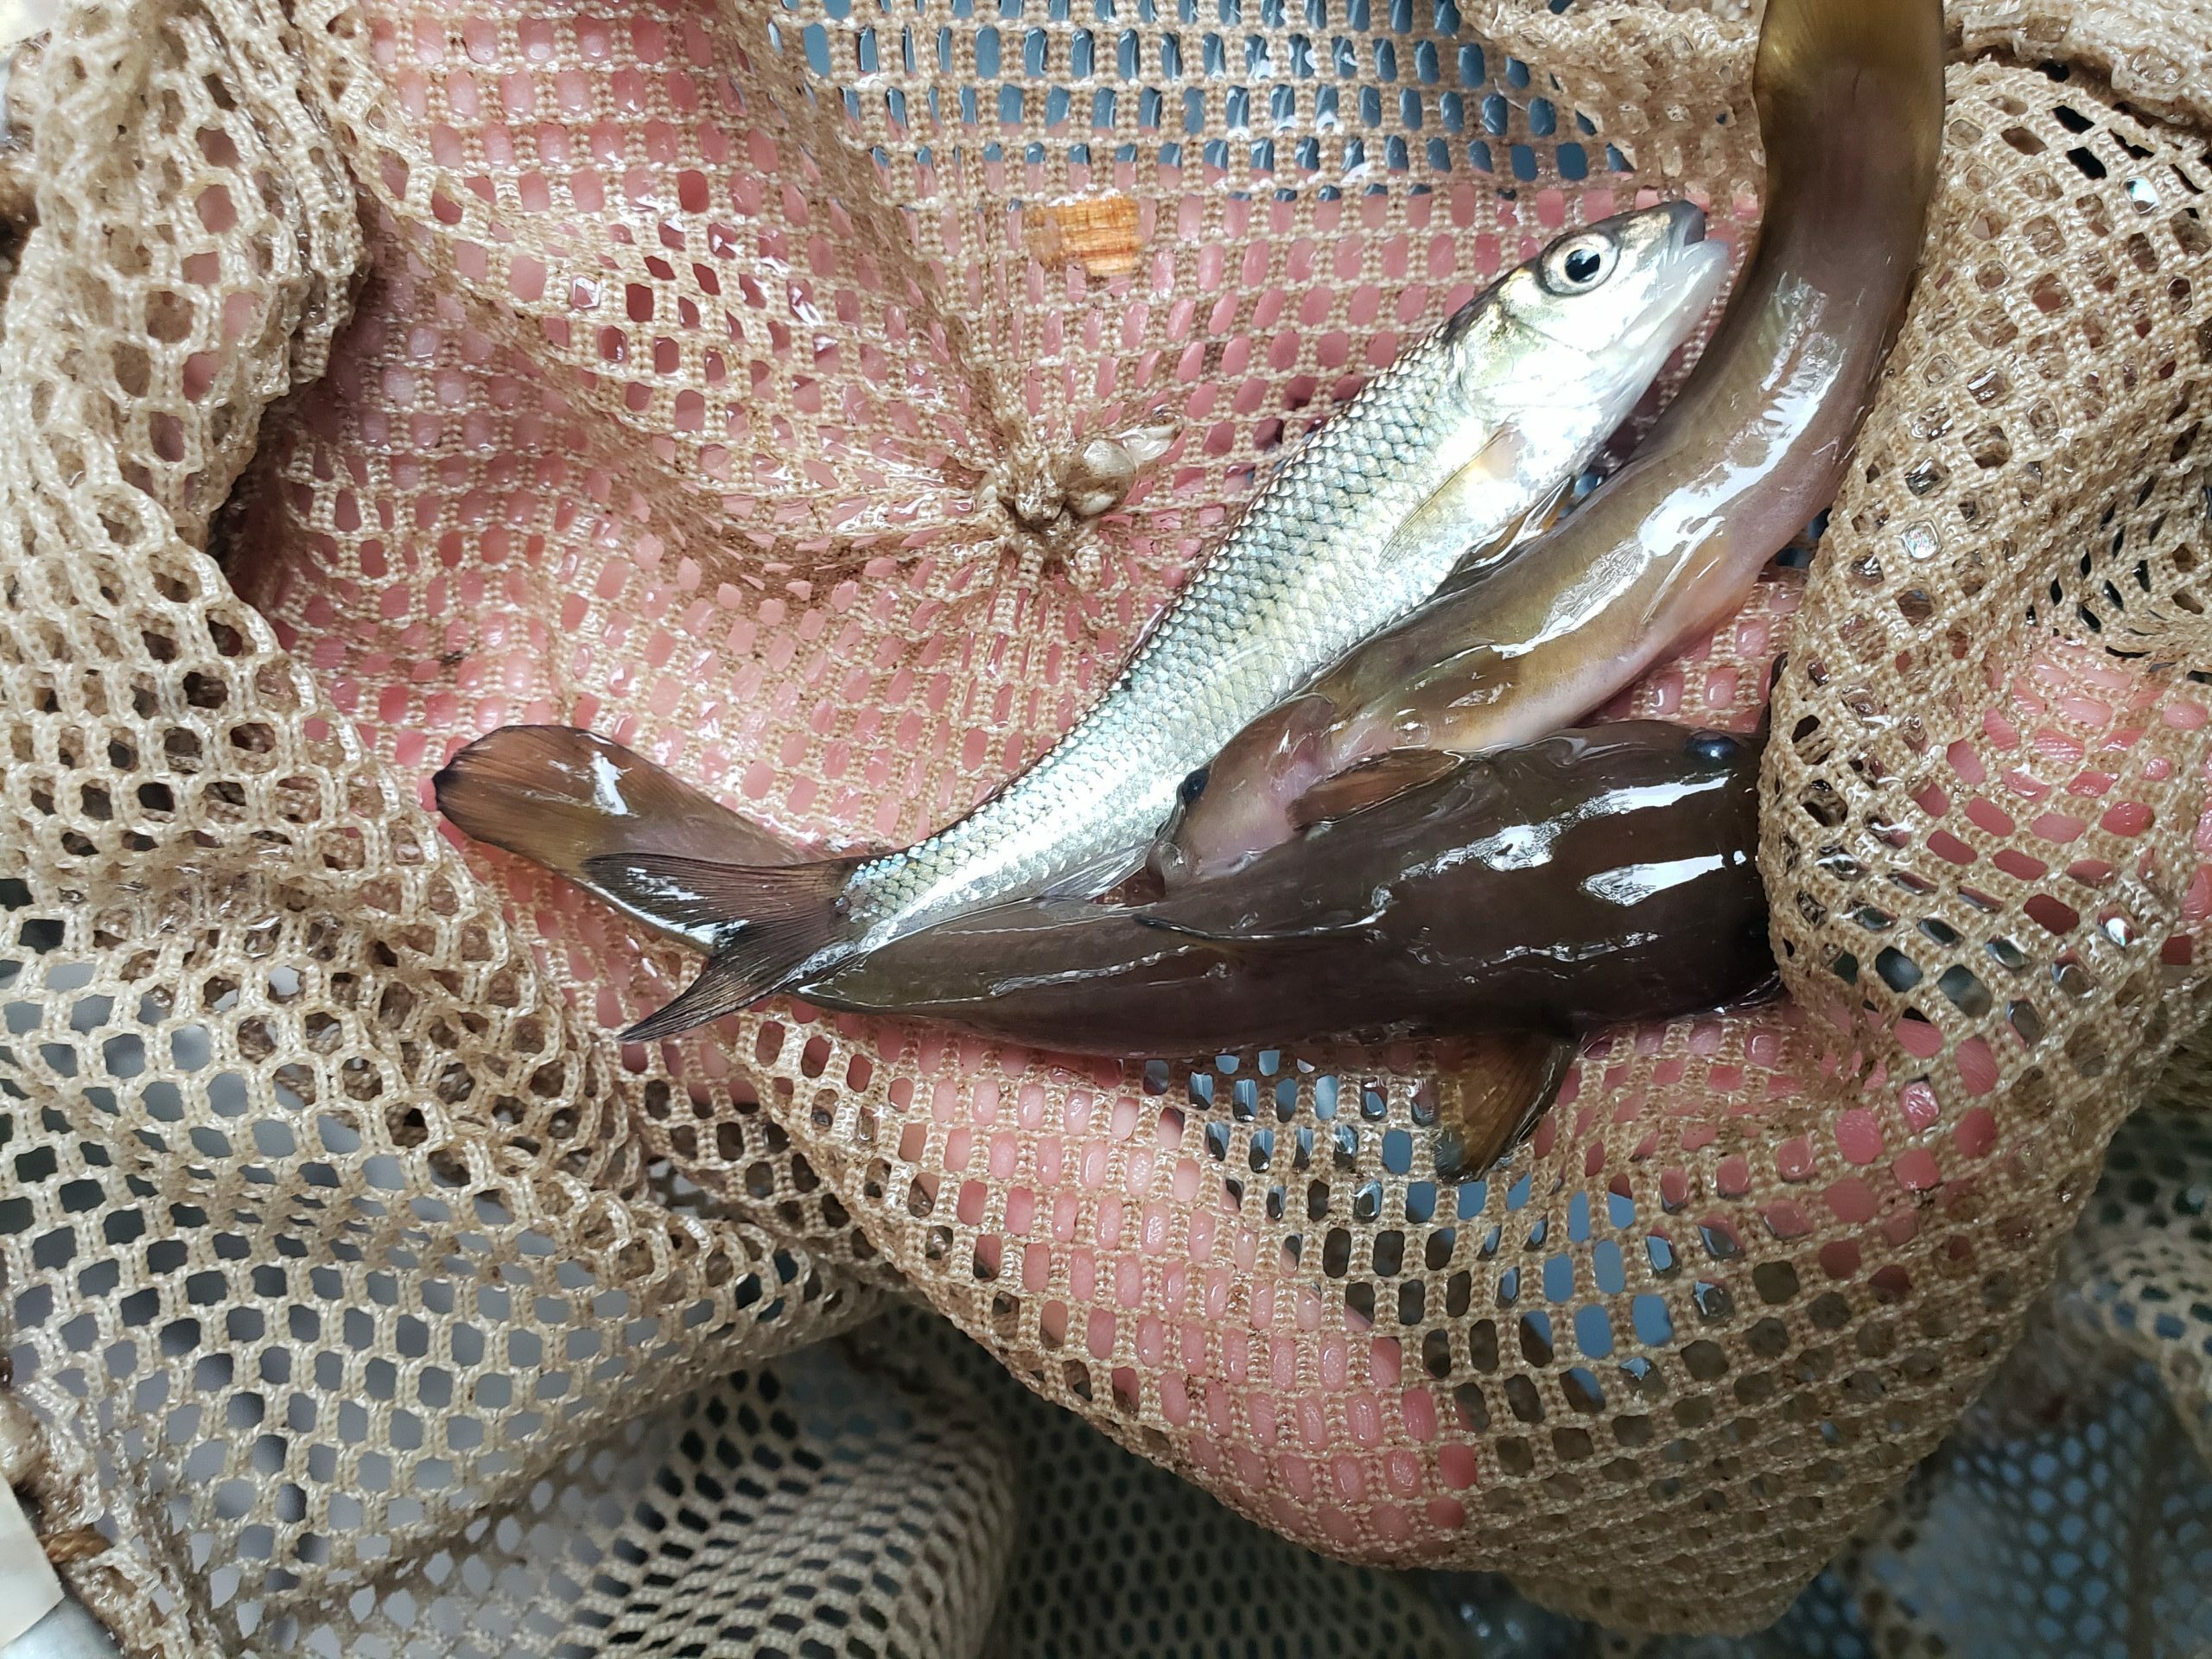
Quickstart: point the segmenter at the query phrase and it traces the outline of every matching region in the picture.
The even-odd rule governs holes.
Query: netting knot
[[[1119,508],[1131,493],[1142,467],[1165,453],[1173,439],[1173,428],[1159,424],[1086,440],[1071,453],[1055,457],[1034,442],[1023,441],[983,481],[985,505],[996,504],[1022,530],[1039,538],[1056,552],[1061,551],[1094,520]]]

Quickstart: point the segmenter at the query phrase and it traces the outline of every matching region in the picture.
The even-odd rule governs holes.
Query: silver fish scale
[[[1179,785],[1251,720],[1315,677],[1361,640],[1420,603],[1446,575],[1458,548],[1380,570],[1377,557],[1393,531],[1451,472],[1442,454],[1446,436],[1478,415],[1453,384],[1453,350],[1440,329],[1402,355],[1343,410],[1306,437],[1155,627],[1113,685],[1041,760],[969,816],[927,841],[855,869],[846,889],[847,913],[872,946],[976,906],[1034,895],[1115,859],[1106,880],[1125,874],[1173,811]]]

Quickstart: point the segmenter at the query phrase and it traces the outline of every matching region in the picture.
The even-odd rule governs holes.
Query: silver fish
[[[607,857],[589,871],[594,884],[639,911],[677,919],[712,954],[683,995],[624,1034],[634,1041],[667,1036],[823,974],[838,963],[953,916],[1020,897],[1103,891],[1135,869],[1189,780],[1237,730],[1452,578],[1506,556],[1522,526],[1548,506],[1620,422],[1709,306],[1726,270],[1725,249],[1705,240],[1702,213],[1675,202],[1619,215],[1562,236],[1405,353],[1282,464],[1192,582],[1154,626],[1114,684],[1046,756],[964,818],[916,846],[885,855],[762,868],[669,854]]]

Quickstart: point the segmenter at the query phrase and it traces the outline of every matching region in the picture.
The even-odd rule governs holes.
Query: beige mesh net
[[[1535,1137],[1479,1181],[1439,1183],[1424,1134],[1457,1084],[1418,1045],[1095,1065],[779,1005],[647,1052],[607,1033],[677,989],[688,964],[536,873],[440,833],[424,781],[461,742],[509,720],[592,724],[797,836],[895,842],[957,815],[1070,720],[1277,449],[1430,322],[1564,224],[1676,192],[1709,202],[1726,234],[1756,222],[1759,180],[1739,10],[1348,0],[939,0],[676,7],[97,0],[16,63],[0,395],[0,730],[5,730],[0,1254],[18,1398],[42,1423],[22,1478],[72,1582],[136,1652],[902,1651],[1039,1650],[1054,1567],[1014,1555],[1010,1494],[1088,1492],[1065,1420],[1015,1449],[928,1366],[777,1359],[910,1287],[1040,1394],[1287,1539],[1355,1562],[1502,1572],[1544,1603],[1629,1630],[1744,1630],[1768,1622],[1856,1534],[1855,1563],[1913,1556],[1877,1518],[2024,1332],[2117,1130],[2202,1010],[2206,515],[2208,13],[2191,4],[1959,7],[1943,188],[1912,317],[1809,575],[1777,572],[1736,620],[1632,696],[1642,711],[1745,725],[1785,645],[1763,852],[1792,1006],[1599,1037]],[[2100,1219],[2073,1245],[2116,1290],[2058,1300],[2028,1354],[2133,1353],[2099,1406],[2158,1436],[2160,1377],[2201,1438],[2204,1360],[2151,1306],[2203,1294],[2201,1185],[2193,1224]],[[1249,1531],[1250,1572],[1427,1649],[1435,1607],[1399,1580],[1322,1567]],[[1959,1515],[2005,1510],[2018,1425],[1983,1407],[1946,1459]],[[1081,488],[1093,439],[1149,454],[1122,503]],[[1125,1546],[1150,1584],[1179,1561],[1145,1514]],[[1794,1617],[1814,1618],[1866,1599],[1832,1573]],[[1147,1625],[1121,1651],[1209,1651]]]

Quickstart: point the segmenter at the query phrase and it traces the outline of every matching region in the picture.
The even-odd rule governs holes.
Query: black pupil
[[[1739,751],[1739,744],[1731,736],[1723,733],[1707,731],[1693,734],[1687,746],[1688,752],[1694,760],[1709,764],[1724,764],[1732,760]]]
[[[1210,779],[1210,766],[1203,766],[1188,774],[1180,785],[1179,793],[1181,803],[1186,806],[1194,804],[1204,791]]]
[[[1602,262],[1599,252],[1586,249],[1576,249],[1568,252],[1564,262],[1565,275],[1569,282],[1579,284],[1593,280],[1598,275]]]

